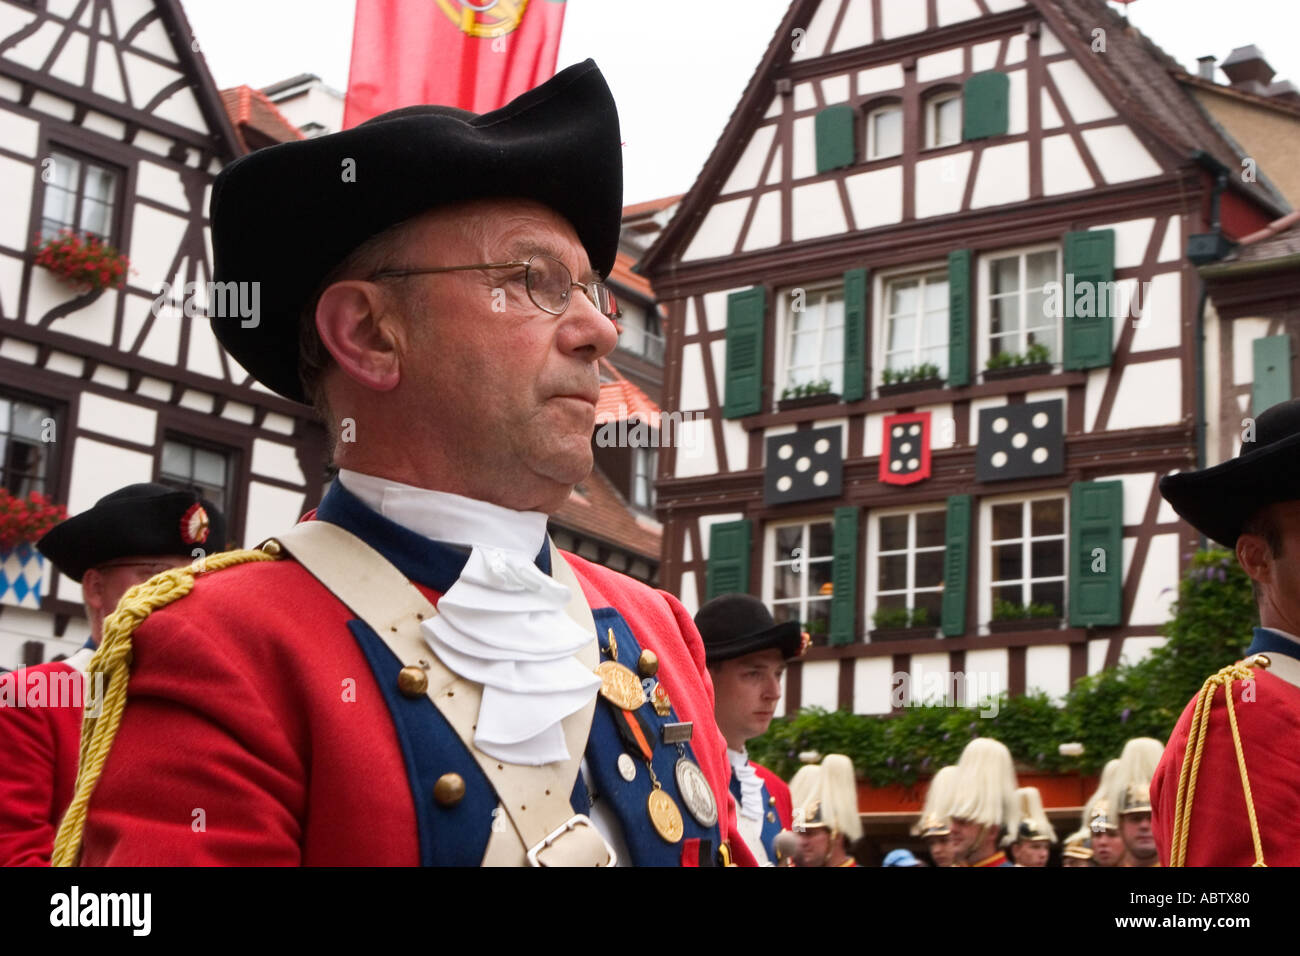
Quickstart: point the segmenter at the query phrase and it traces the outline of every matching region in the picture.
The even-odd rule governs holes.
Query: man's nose
[[[600,312],[586,292],[574,286],[568,307],[561,317],[560,348],[593,363],[614,350],[618,342],[618,332],[612,320]]]

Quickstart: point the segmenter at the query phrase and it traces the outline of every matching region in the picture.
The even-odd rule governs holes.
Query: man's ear
[[[96,611],[102,611],[104,602],[103,585],[103,577],[100,571],[94,567],[83,573],[81,584],[83,601],[89,610]]]
[[[365,387],[377,391],[390,391],[400,382],[400,358],[405,346],[400,323],[394,321],[385,293],[374,283],[357,280],[345,280],[330,285],[320,296],[315,315],[316,326],[322,342],[344,374]]]
[[[1262,583],[1271,579],[1272,561],[1271,550],[1264,536],[1253,534],[1243,533],[1238,538],[1235,549],[1238,560],[1242,568],[1254,581]]]

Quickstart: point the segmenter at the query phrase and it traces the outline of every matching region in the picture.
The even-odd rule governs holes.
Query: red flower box
[[[109,243],[93,235],[84,235],[65,229],[55,237],[43,240],[38,236],[34,244],[35,264],[44,267],[62,281],[80,291],[86,292],[109,288],[123,289],[130,266],[128,258]]]

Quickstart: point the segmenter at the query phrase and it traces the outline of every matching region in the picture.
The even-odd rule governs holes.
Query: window
[[[1031,346],[1039,345],[1047,349],[1048,361],[1060,362],[1060,322],[1046,306],[1045,284],[1059,280],[1059,250],[1052,248],[1026,251],[1021,253],[987,258],[985,262],[984,283],[987,293],[985,301],[989,331],[987,343],[989,357],[1005,352],[1017,356],[1026,356]]]
[[[886,280],[884,298],[885,333],[883,337],[883,366],[896,372],[929,364],[939,367],[939,376],[946,378],[948,369],[949,318],[948,277],[946,270]]]
[[[48,483],[52,475],[50,450],[53,446],[43,433],[47,423],[54,420],[53,408],[47,406],[0,395],[0,484],[16,497],[25,497],[32,492],[49,493]]]
[[[635,506],[649,510],[654,508],[656,500],[654,482],[657,465],[657,449],[650,447],[633,447],[633,476],[632,501]]]
[[[935,629],[941,623],[947,511],[939,509],[879,516],[877,520],[873,579],[870,583],[876,610],[910,611],[908,622],[880,626],[903,626],[908,623]]]
[[[956,144],[962,142],[962,101],[960,93],[956,91],[936,94],[927,100],[925,111],[925,148],[938,148]]]
[[[903,140],[903,113],[901,105],[891,105],[876,109],[868,113],[866,125],[867,135],[866,160],[874,160],[901,155]]]
[[[182,490],[195,490],[224,513],[230,514],[228,503],[232,498],[231,477],[233,472],[230,453],[195,445],[179,440],[164,440],[162,459],[158,481],[162,484]]]
[[[804,630],[808,631],[814,644],[826,644],[829,631],[832,589],[833,524],[829,519],[793,525],[778,526],[774,530],[774,551],[771,576],[772,586],[770,601],[776,623],[792,620],[800,621]]]
[[[41,225],[42,239],[53,237],[65,229],[111,240],[115,224],[114,215],[117,202],[118,184],[121,180],[119,172],[63,151],[55,150],[50,153],[49,178],[45,185]]]
[[[842,286],[819,289],[793,289],[784,297],[784,371],[781,396],[785,397],[785,390],[826,381],[830,383],[830,392],[839,395],[842,390],[844,358],[844,328],[845,312]]]
[[[660,317],[657,309],[645,310],[627,303],[621,296],[620,303],[623,307],[623,317],[620,321],[621,331],[617,347],[637,355],[657,365],[662,365],[663,360],[664,342],[660,329]]]
[[[991,609],[994,620],[1004,616],[998,609],[1007,609],[1007,603],[1021,609],[1036,605],[1043,611],[1029,616],[1059,617],[1065,614],[1066,500],[1063,496],[1024,501],[994,503],[989,506]]]

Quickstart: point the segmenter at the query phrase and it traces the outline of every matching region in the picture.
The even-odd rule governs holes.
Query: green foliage
[[[1054,604],[1046,603],[1031,603],[1026,605],[1001,599],[995,599],[993,609],[993,621],[1059,618],[1060,614]]]
[[[1042,343],[1033,343],[1028,347],[1024,356],[1024,364],[1029,365],[1049,364],[1051,360],[1051,353],[1049,347]]]
[[[935,381],[942,382],[940,367],[932,363],[924,363],[919,365],[895,369],[887,367],[882,371],[882,384],[887,386],[893,384],[916,383]]]
[[[1007,351],[1000,351],[990,355],[985,364],[985,368],[990,371],[1016,367],[1032,366],[1051,363],[1051,352],[1047,345],[1040,343],[1034,343],[1029,345],[1024,354]]]
[[[895,628],[924,627],[930,625],[929,613],[926,608],[879,607],[873,614],[872,619],[874,626],[879,629]]]
[[[806,397],[831,393],[832,382],[828,379],[823,379],[816,382],[801,383],[796,385],[786,387],[782,393],[782,400]]]
[[[799,766],[799,752],[844,753],[853,760],[859,776],[875,786],[909,785],[955,761],[973,736],[991,736],[1006,744],[1020,765],[1046,772],[1080,771],[1095,774],[1133,736],[1149,736],[1165,741],[1182,711],[1208,676],[1241,657],[1258,620],[1249,580],[1228,551],[1198,551],[1180,585],[1174,618],[1165,626],[1166,643],[1137,664],[1123,664],[1077,681],[1060,707],[1042,693],[1009,698],[1005,695],[981,707],[913,706],[887,716],[858,715],[841,711],[803,710],[792,717],[774,721],[766,734],[748,744],[752,758],[788,778]],[[1081,741],[1086,749],[1081,757],[1061,757],[1058,745],[1068,741]],[[1056,617],[1058,610],[1048,605],[1012,606],[1024,615],[1047,609]]]

